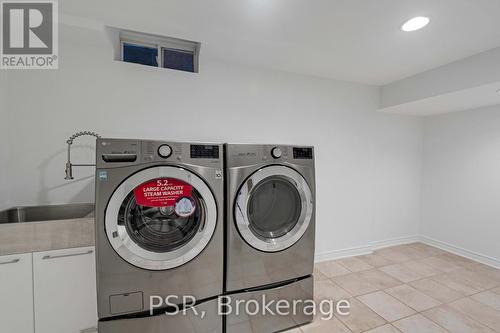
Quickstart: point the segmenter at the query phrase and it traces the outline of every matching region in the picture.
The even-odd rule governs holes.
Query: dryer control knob
[[[271,154],[274,158],[280,158],[282,156],[282,152],[280,148],[276,147],[272,149]]]
[[[159,146],[158,151],[158,155],[163,158],[167,158],[171,156],[172,152],[172,150],[170,146],[166,144],[162,144],[164,145]]]

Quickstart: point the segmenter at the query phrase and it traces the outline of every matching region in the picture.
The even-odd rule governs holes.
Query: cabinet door
[[[33,253],[35,333],[84,333],[96,331],[92,328],[97,327],[95,252],[94,247],[77,248]]]
[[[0,320],[0,332],[34,333],[33,320],[33,286],[32,263],[32,253],[15,255],[0,256],[0,316],[3,320]]]

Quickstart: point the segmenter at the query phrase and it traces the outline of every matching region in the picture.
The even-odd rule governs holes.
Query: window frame
[[[124,58],[124,45],[127,44],[131,44],[135,46],[152,48],[156,48],[157,50],[156,61],[157,59],[157,66],[148,66],[151,67],[160,67],[160,63],[158,55],[158,49],[157,45],[153,44],[146,43],[141,41],[137,41],[129,39],[121,39],[120,41],[121,55],[120,60],[125,63]],[[134,62],[128,62],[130,63],[134,63]],[[135,63],[135,64],[139,64],[137,63]]]
[[[119,35],[120,41],[120,60],[124,62],[124,44],[130,44],[152,48],[157,48],[157,67],[170,70],[174,70],[189,73],[199,73],[199,63],[200,43],[175,38],[158,36],[134,32],[128,31],[120,31]],[[169,50],[185,52],[193,55],[193,72],[187,71],[164,67],[163,54],[165,50]]]
[[[193,73],[198,73],[198,57],[195,51],[179,49],[174,48],[170,47],[161,47],[159,51],[161,60],[161,67],[165,69],[176,70],[171,68],[167,67],[164,66],[164,51],[167,50],[182,52],[188,53],[193,55],[193,72],[188,71],[184,71],[184,72]],[[182,71],[184,70],[180,70],[178,71]]]

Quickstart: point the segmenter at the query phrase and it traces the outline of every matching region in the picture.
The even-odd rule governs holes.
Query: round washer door
[[[121,183],[112,196],[108,204],[105,215],[105,225],[106,233],[112,247],[124,260],[135,266],[150,270],[166,270],[180,266],[190,261],[203,251],[208,244],[215,230],[217,221],[217,210],[215,198],[209,188],[201,178],[188,170],[177,167],[162,166],[145,169],[134,174]]]
[[[267,252],[275,252],[283,250],[295,244],[305,233],[311,221],[313,210],[313,202],[311,190],[305,179],[296,171],[290,167],[273,165],[260,169],[251,175],[242,185],[237,195],[234,209],[237,228],[246,242],[256,249]]]

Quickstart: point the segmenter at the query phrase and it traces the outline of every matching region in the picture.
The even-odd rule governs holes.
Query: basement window
[[[145,65],[158,67],[158,63],[157,58],[158,51],[156,47],[147,47],[149,46],[135,44],[124,42],[122,46],[123,50],[123,61]]]
[[[195,56],[192,52],[163,48],[163,67],[166,68],[175,69],[190,72],[195,72],[194,69]]]
[[[126,31],[120,31],[121,61],[151,66],[183,71],[185,72],[198,73],[198,63],[200,43],[173,38]]]

